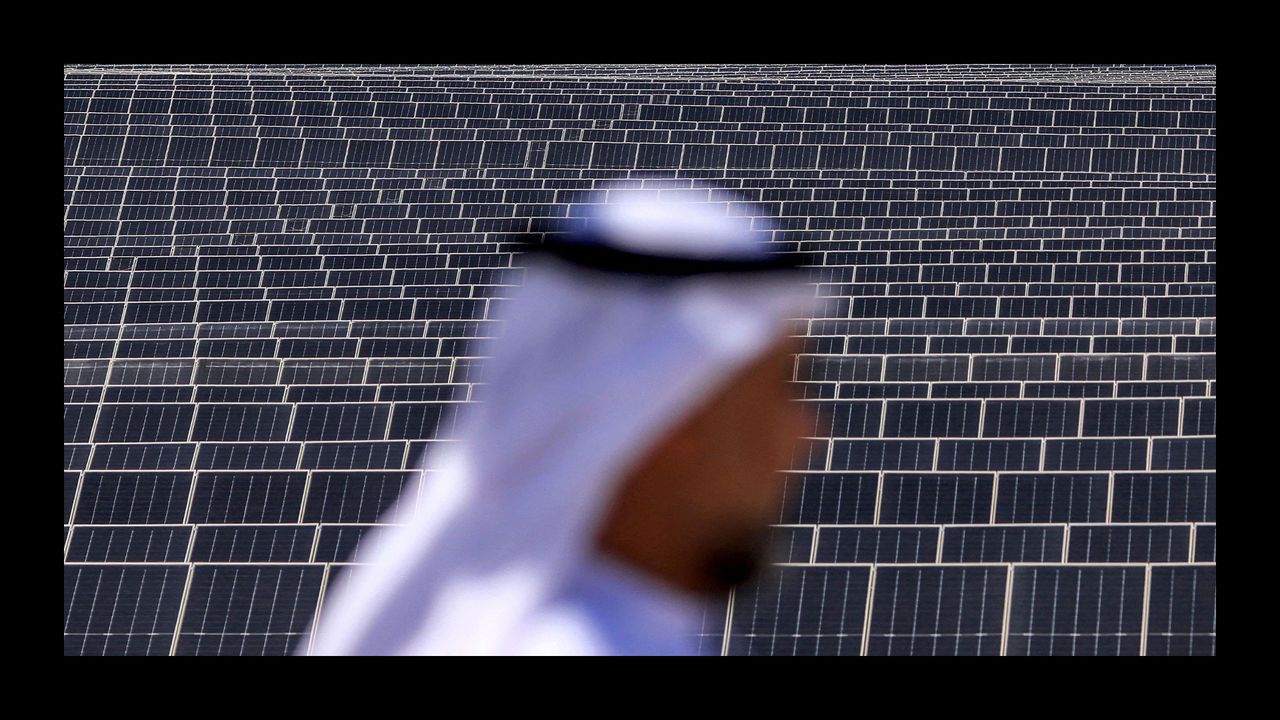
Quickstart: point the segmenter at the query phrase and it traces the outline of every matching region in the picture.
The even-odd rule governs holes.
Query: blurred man
[[[743,218],[730,218],[727,202],[706,203],[707,193],[614,189],[604,201],[588,205],[581,228],[532,248],[524,282],[513,295],[498,338],[480,352],[487,357],[477,402],[459,416],[455,442],[441,443],[417,505],[405,499],[360,547],[362,565],[351,568],[328,594],[318,618],[312,654],[694,654],[702,601],[752,576],[766,559],[767,525],[778,516],[782,479],[794,442],[811,424],[787,386],[798,349],[784,321],[809,316],[814,293],[791,257],[774,255]]]

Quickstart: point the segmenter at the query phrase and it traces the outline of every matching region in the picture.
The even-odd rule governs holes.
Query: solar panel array
[[[523,271],[511,240],[612,180],[627,178],[668,189],[708,183],[738,191],[771,218],[777,252],[806,253],[822,309],[793,325],[806,342],[794,375],[819,419],[787,474],[790,501],[777,519],[779,571],[708,605],[698,640],[706,654],[1214,654],[1216,645],[1215,67],[1187,65],[149,66],[64,67],[64,654],[281,654],[308,647],[305,632],[335,574],[354,561],[357,540],[397,495],[416,496],[433,473],[415,469],[484,375],[475,340],[495,335],[494,318]]]

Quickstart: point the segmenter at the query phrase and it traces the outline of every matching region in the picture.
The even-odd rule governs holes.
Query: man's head
[[[600,530],[599,547],[673,584],[700,593],[715,593],[750,578],[767,558],[768,525],[776,520],[782,498],[782,470],[787,469],[796,440],[813,422],[803,403],[795,402],[791,376],[799,340],[783,335],[732,376],[721,389],[677,426],[666,433],[623,479],[613,505]]]
[[[501,305],[501,332],[476,347],[486,359],[469,411],[456,421],[455,442],[434,443],[420,494],[406,493],[390,523],[379,524],[361,544],[363,561],[325,602],[322,653],[508,653],[539,605],[578,572],[575,563],[596,546],[678,588],[711,593],[742,579],[761,561],[761,536],[778,515],[783,476],[796,436],[806,433],[802,404],[791,402],[788,383],[797,347],[781,334],[786,321],[810,316],[815,299],[798,254],[777,252],[760,229],[724,197],[711,203],[671,197],[660,191],[612,192],[583,209],[570,208],[570,217],[586,220],[545,236],[529,254],[522,283]]]

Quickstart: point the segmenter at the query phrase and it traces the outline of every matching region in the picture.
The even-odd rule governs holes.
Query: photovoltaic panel
[[[1007,567],[965,567],[885,567],[877,570],[873,597],[867,655],[999,655],[1000,647]]]
[[[192,527],[179,525],[161,526],[136,525],[120,526],[103,526],[81,525],[76,528],[66,553],[67,560],[75,562],[97,563],[118,562],[161,563],[167,562],[174,563],[185,561],[192,531]]]
[[[1105,473],[1082,474],[1062,473],[1007,473],[1000,475],[997,490],[995,520],[1002,523],[1071,522],[1106,522],[1110,482]]]
[[[943,539],[941,557],[943,562],[998,563],[1054,563],[1062,560],[1066,529],[1060,526],[1046,526],[1024,525],[1010,526],[995,525],[991,526],[956,526],[943,528]]]
[[[908,474],[886,473],[881,493],[879,519],[880,524],[967,524],[985,521],[989,517],[994,476],[987,474]]]
[[[939,542],[937,526],[915,527],[850,527],[834,526],[821,529],[815,560],[821,563],[927,563],[935,561],[938,553]]]
[[[1070,529],[1070,540],[1066,559],[1072,562],[1179,562],[1189,561],[1191,528],[1187,525],[1115,525],[1111,526],[1073,525]]]
[[[1216,524],[1195,525],[1195,547],[1193,561],[1198,562],[1216,563]]]
[[[839,524],[869,524],[875,522],[878,476],[874,473],[793,473],[785,474],[784,501],[780,519],[782,523]]]
[[[320,525],[314,561],[331,563],[344,562],[357,563],[361,561],[359,543],[367,531],[375,526],[370,524],[356,525]]]
[[[1074,565],[1065,565],[1057,567],[1035,566],[1015,567],[1011,592],[1007,655],[1138,655],[1141,648],[1145,569],[1140,566],[1103,567]]]
[[[859,655],[870,569],[863,567],[807,567],[785,566],[753,585],[738,588],[733,597],[728,655]]]
[[[192,545],[191,558],[192,562],[307,562],[310,558],[314,542],[316,527],[307,525],[209,525],[199,527]]]
[[[76,511],[76,522],[87,524],[142,524],[146,523],[167,524],[183,522],[191,483],[191,473],[159,472],[91,472],[84,474]]]
[[[315,612],[325,568],[315,565],[278,566],[228,565],[192,565],[192,579],[175,653],[181,655],[275,655],[287,653],[304,635],[311,617]]]
[[[185,583],[190,567],[183,565],[117,565],[69,564],[64,567],[64,655],[169,655]]]
[[[1152,566],[1146,651],[1148,655],[1216,655],[1216,567],[1212,565],[1202,566]]]

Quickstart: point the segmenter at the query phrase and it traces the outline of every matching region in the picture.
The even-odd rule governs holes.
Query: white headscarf
[[[525,282],[512,293],[499,337],[480,349],[486,363],[478,401],[459,416],[458,441],[439,444],[415,514],[408,499],[391,511],[390,521],[404,524],[374,528],[362,541],[360,566],[350,568],[327,595],[320,613],[312,654],[507,654],[513,630],[555,592],[585,555],[623,477],[667,428],[682,420],[784,331],[786,319],[809,317],[815,288],[789,272],[716,273],[657,279],[580,267],[559,258],[529,253]],[[619,188],[585,208],[586,225],[597,240],[631,253],[701,259],[757,259],[766,257],[762,234],[751,231],[748,219],[728,216],[729,202],[705,202],[710,194]]]

